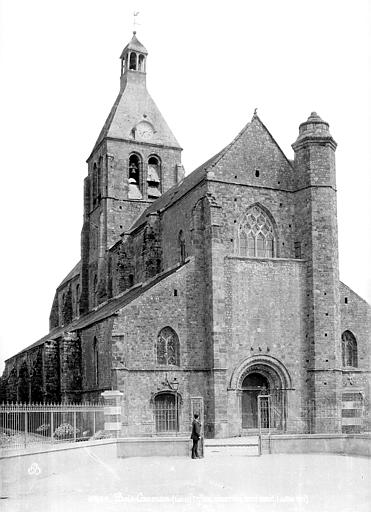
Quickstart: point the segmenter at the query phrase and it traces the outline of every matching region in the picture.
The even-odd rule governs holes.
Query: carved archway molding
[[[277,359],[268,355],[255,355],[242,359],[231,374],[228,391],[234,391],[241,390],[243,380],[249,373],[256,372],[261,374],[268,378],[269,381],[277,387],[287,390],[292,389],[292,381],[289,373],[285,366]]]

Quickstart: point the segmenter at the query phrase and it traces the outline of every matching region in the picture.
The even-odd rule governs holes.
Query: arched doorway
[[[269,404],[268,400],[260,399],[259,401],[259,396],[269,396],[269,389],[270,387],[268,379],[263,375],[256,372],[252,372],[245,377],[242,383],[242,429],[255,429],[259,427],[259,415],[262,428],[269,428],[270,421],[269,412]]]
[[[234,370],[231,376],[229,389],[236,392],[236,405],[239,412],[239,422],[235,424],[239,431],[254,430],[260,427],[284,431],[286,427],[287,403],[287,393],[292,387],[291,377],[282,362],[276,358],[269,355],[255,355],[243,359]]]

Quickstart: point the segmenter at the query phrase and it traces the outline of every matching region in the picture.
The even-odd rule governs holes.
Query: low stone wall
[[[35,478],[40,479],[49,477],[53,474],[57,474],[66,473],[76,468],[77,463],[79,466],[99,464],[104,465],[117,458],[117,439],[107,439],[105,440],[89,441],[81,443],[66,443],[51,447],[35,447],[24,450],[8,452],[4,450],[1,455],[0,460],[0,477],[2,484],[2,495],[7,495],[7,489],[11,488],[14,490],[19,486],[20,492],[32,487]]]
[[[190,456],[191,448],[191,440],[187,437],[168,437],[142,438],[121,438],[117,440],[117,457],[131,457],[154,456]]]
[[[326,434],[316,434],[278,435],[262,435],[262,454],[273,453],[330,453],[363,456],[371,456],[371,434],[356,434],[352,435]]]

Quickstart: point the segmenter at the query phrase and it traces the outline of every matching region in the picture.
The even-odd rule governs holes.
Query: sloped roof
[[[220,151],[197,168],[187,176],[180,182],[167,191],[155,201],[139,216],[130,229],[129,233],[135,230],[145,222],[146,217],[150,214],[168,207],[194,187],[205,178],[209,169],[216,165],[223,156],[235,145],[245,132],[251,123],[249,121],[233,140]],[[262,125],[269,134],[272,139],[274,140],[268,131],[258,117],[254,114],[253,121],[256,118]]]
[[[136,51],[144,54],[148,54],[147,50],[146,49],[142,43],[138,40],[136,36],[136,32],[134,30],[133,35],[133,36],[131,40],[126,46],[123,50],[121,54],[120,59],[122,59],[127,51],[130,50]]]
[[[154,101],[148,92],[145,86],[139,86],[129,80],[124,88],[120,92],[107,118],[95,144],[92,153],[100,144],[105,138],[114,138],[131,142],[135,141],[132,130],[139,122],[145,121],[151,124],[154,128],[154,132],[149,142],[151,144],[156,144],[173,148],[182,149],[166,122]]]
[[[49,333],[37,341],[22,350],[13,356],[7,359],[8,360],[36,347],[41,345],[49,340],[54,340],[58,338],[65,332],[71,332],[82,329],[107,318],[115,314],[121,309],[141,295],[142,293],[177,271],[185,265],[183,264],[178,264],[169,270],[158,275],[144,283],[140,283],[116,297],[111,299],[107,302],[97,309],[79,318],[74,320],[69,324],[62,327],[57,327],[49,332]],[[189,261],[189,258],[185,263],[186,265]]]
[[[81,270],[81,261],[79,261],[71,271],[67,275],[58,286],[57,289],[61,287],[69,281],[80,274]]]
[[[153,213],[168,207],[192,189],[206,177],[207,171],[220,156],[221,152],[219,152],[192,172],[181,181],[168,190],[152,203],[149,206],[137,219],[129,230],[129,233],[134,231],[145,222],[146,217],[152,213]]]

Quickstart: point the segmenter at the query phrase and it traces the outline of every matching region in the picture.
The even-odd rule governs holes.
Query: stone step
[[[204,446],[205,456],[209,457],[212,456],[256,456],[260,455],[259,436],[249,436],[247,437],[240,437],[224,439],[205,439]]]

